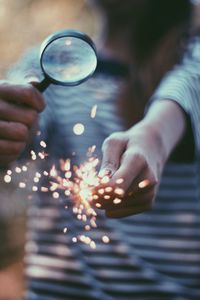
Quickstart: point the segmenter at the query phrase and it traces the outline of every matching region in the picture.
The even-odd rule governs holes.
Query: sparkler
[[[18,185],[19,189],[29,189],[33,193],[40,191],[45,193],[50,192],[54,199],[59,199],[61,195],[68,198],[72,201],[72,211],[75,216],[82,223],[84,232],[89,232],[97,227],[97,213],[94,208],[93,201],[98,199],[97,193],[103,195],[105,191],[104,189],[100,188],[98,192],[94,193],[95,189],[101,184],[106,184],[109,180],[108,176],[100,177],[98,175],[97,167],[99,163],[99,159],[94,156],[96,146],[92,145],[86,154],[87,160],[79,166],[72,164],[70,159],[60,160],[58,169],[54,164],[49,171],[45,170],[41,172],[37,171],[32,175],[31,184],[27,180],[28,174],[32,167],[32,163],[28,162],[22,166],[18,165],[7,171],[4,177],[4,182],[8,184],[17,176],[19,180]],[[93,239],[85,234],[78,234],[72,238],[72,243],[81,242],[89,246],[93,249],[96,249],[96,244]],[[31,162],[35,163],[39,160],[45,159],[48,154],[42,150],[37,153],[33,150],[30,150]],[[50,186],[45,186],[39,185],[42,178],[49,178]],[[106,244],[111,240],[104,235],[102,238],[102,242]],[[44,141],[40,141],[40,148],[46,148],[47,146]],[[63,233],[66,234],[71,230],[64,226]],[[97,202],[96,207],[100,208],[102,206]],[[32,195],[29,194],[28,199],[32,200]],[[64,208],[67,209],[71,206],[65,205]],[[44,153],[44,156],[41,156],[40,153]],[[111,190],[107,187],[106,191]]]

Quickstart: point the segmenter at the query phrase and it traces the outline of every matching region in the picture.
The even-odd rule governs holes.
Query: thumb
[[[109,136],[104,142],[102,146],[102,151],[103,155],[102,162],[99,174],[100,178],[101,177],[107,176],[112,177],[115,172],[116,172],[120,165],[121,157],[126,148],[127,141],[123,133],[119,132],[120,133],[115,133]]]

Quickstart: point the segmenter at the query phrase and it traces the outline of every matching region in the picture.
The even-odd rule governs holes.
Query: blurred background
[[[93,38],[99,26],[97,24],[95,28],[94,16],[87,6],[87,0],[0,0],[0,72],[0,79],[4,79],[8,70],[14,62],[18,60],[25,50],[33,46],[42,42],[44,38],[53,32],[65,28],[74,28],[86,32]],[[22,299],[23,283],[23,253],[25,236],[26,224],[25,212],[26,206],[21,200],[24,196],[21,191],[17,191],[15,184],[5,186],[3,183],[3,174],[1,174],[0,183],[0,277],[0,300],[18,300]],[[198,4],[194,11],[194,22],[195,26],[200,27],[200,9]],[[200,0],[196,0],[197,4]]]
[[[88,8],[84,0],[13,0],[0,0],[0,71],[0,79],[5,79],[7,70],[20,58],[24,51],[34,45],[39,44],[50,34],[55,31],[66,28],[72,28],[87,32],[92,38],[96,29],[94,26],[94,17]],[[3,182],[3,171],[0,175],[0,241],[0,300],[18,300],[22,299],[23,283],[23,254],[26,225],[26,220],[25,216],[26,204],[21,199],[27,199],[17,187],[14,183],[7,185]]]

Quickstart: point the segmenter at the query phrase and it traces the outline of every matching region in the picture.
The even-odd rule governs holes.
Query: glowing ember
[[[40,141],[40,146],[44,148],[48,147],[47,146],[45,142],[44,141]]]
[[[147,187],[150,183],[151,182],[147,179],[146,179],[142,181],[138,184],[138,187],[142,189],[143,188]]]
[[[28,170],[27,166],[22,166],[22,171],[25,172]]]
[[[10,183],[11,181],[11,176],[7,174],[7,175],[4,176],[4,182],[6,183]]]
[[[90,114],[91,118],[95,118],[97,110],[97,105],[94,105],[91,110],[91,116]]]
[[[64,209],[71,209],[78,223],[82,224],[82,228],[79,235],[73,237],[71,242],[81,242],[89,246],[94,250],[96,247],[96,242],[90,237],[82,234],[82,230],[88,231],[97,229],[97,214],[93,206],[93,200],[96,200],[100,198],[108,199],[112,196],[106,195],[106,192],[110,192],[114,190],[111,187],[99,188],[98,187],[108,183],[110,179],[107,173],[101,178],[96,169],[100,161],[93,155],[96,149],[96,145],[92,145],[88,149],[87,156],[86,154],[87,160],[79,166],[75,165],[72,165],[70,159],[61,159],[59,167],[53,164],[49,171],[42,170],[42,172],[38,172],[27,174],[24,173],[35,169],[31,166],[36,164],[35,162],[28,162],[24,165],[15,167],[11,170],[7,170],[4,180],[6,183],[10,183],[13,175],[19,174],[19,178],[18,187],[22,189],[28,187],[29,181],[31,179],[31,185],[32,193],[39,191],[45,193],[50,192],[54,199],[59,199],[62,195],[62,200],[71,201],[68,206],[64,204]],[[44,152],[36,152],[32,149],[30,153],[32,161],[41,159],[45,159],[48,154]],[[76,123],[73,129],[75,134],[80,135],[85,131],[84,124]],[[38,183],[43,182],[44,176],[51,178],[45,178],[50,186],[43,186]],[[95,117],[97,106],[94,106],[91,113],[91,117]],[[46,148],[46,143],[41,140],[40,143],[40,147]],[[66,226],[63,230],[64,233],[68,232],[68,228]],[[95,203],[97,208],[101,207],[101,203]],[[108,243],[108,237],[103,239],[103,242]],[[34,197],[29,194],[28,199],[30,200]]]
[[[85,229],[86,231],[90,231],[91,229],[90,225],[85,225]]]
[[[25,188],[26,187],[26,183],[22,182],[19,183],[19,188]]]
[[[105,243],[109,243],[110,241],[109,237],[105,235],[103,236],[102,237],[102,241]]]
[[[38,191],[38,187],[37,186],[33,186],[32,189],[33,193],[34,192]]]
[[[56,165],[53,165],[50,171],[50,176],[55,177],[57,176],[57,172],[55,166]]]
[[[48,188],[47,187],[43,187],[42,185],[41,190],[43,192],[48,192]]]
[[[59,193],[57,192],[55,192],[52,194],[53,198],[58,199],[59,197]]]
[[[122,189],[117,187],[114,191],[115,193],[116,194],[120,196],[123,196],[124,194],[124,190]]]
[[[36,160],[37,159],[37,155],[36,154],[32,149],[30,153],[31,154],[31,158],[32,160]]]
[[[110,179],[108,176],[105,176],[101,179],[101,183],[104,184],[108,183]]]
[[[114,204],[117,204],[121,203],[122,200],[118,198],[115,198],[113,201]]]
[[[120,184],[124,182],[124,179],[122,178],[120,178],[116,180],[116,184]]]
[[[91,241],[90,244],[90,246],[92,249],[96,249],[96,243],[93,241]]]
[[[84,132],[85,128],[83,124],[82,123],[78,123],[74,125],[73,130],[74,134],[78,135],[82,135]]]
[[[16,167],[15,170],[16,173],[21,173],[22,170],[20,169],[22,168]]]
[[[109,192],[108,193],[112,192],[113,188],[108,186],[108,187],[105,188],[105,192]]]

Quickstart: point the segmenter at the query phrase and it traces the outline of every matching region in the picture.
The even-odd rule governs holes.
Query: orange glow
[[[147,179],[146,179],[142,181],[138,184],[138,187],[142,189],[143,188],[147,187],[150,183],[151,182]]]

